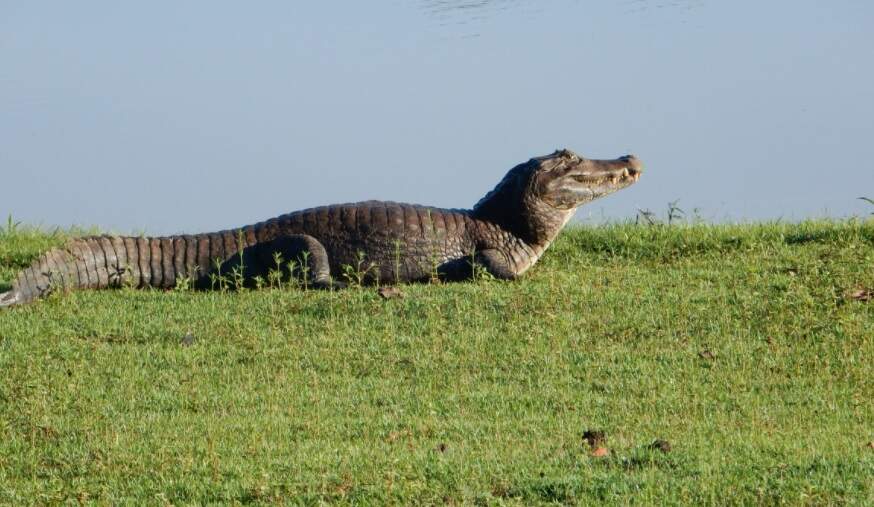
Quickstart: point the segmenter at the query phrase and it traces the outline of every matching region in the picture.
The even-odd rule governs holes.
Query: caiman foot
[[[342,290],[348,288],[348,284],[344,282],[328,279],[330,280],[322,280],[314,281],[311,285],[312,288],[318,290]]]

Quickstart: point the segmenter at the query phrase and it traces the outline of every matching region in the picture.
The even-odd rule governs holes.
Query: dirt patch
[[[593,448],[598,447],[606,443],[606,433],[602,430],[596,430],[588,429],[583,434],[583,438],[589,446]]]
[[[661,452],[666,453],[671,452],[672,448],[671,444],[667,441],[662,439],[655,439],[648,447],[653,450],[657,450]]]

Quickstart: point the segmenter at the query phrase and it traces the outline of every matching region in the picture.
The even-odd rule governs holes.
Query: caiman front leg
[[[496,249],[487,249],[476,253],[475,258],[475,262],[484,268],[496,278],[504,280],[515,280],[518,276],[515,270],[510,264],[508,256]]]
[[[477,251],[474,255],[450,261],[438,267],[438,273],[441,280],[448,281],[458,281],[471,279],[474,275],[474,265],[481,267],[497,279],[508,280],[516,279],[518,275],[511,265],[507,256],[498,250],[494,249],[484,249],[486,250]]]
[[[289,271],[289,262],[294,262],[299,269],[303,269],[306,277],[306,283],[309,287],[317,289],[338,289],[346,287],[342,282],[333,281],[330,275],[330,265],[327,253],[323,245],[315,238],[309,235],[299,234],[278,237],[270,241],[263,242],[244,249],[242,259],[245,276],[249,283],[257,277],[268,279],[270,272],[280,269],[286,278],[295,275]],[[222,271],[232,270],[234,265],[222,266]],[[282,262],[277,266],[277,253]],[[231,263],[240,261],[231,258]]]

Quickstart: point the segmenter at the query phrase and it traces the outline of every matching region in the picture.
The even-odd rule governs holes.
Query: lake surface
[[[120,232],[193,232],[241,225],[300,208],[345,201],[381,199],[468,208],[517,163],[564,146],[593,158],[611,158],[632,152],[646,161],[647,170],[638,185],[580,209],[577,219],[595,221],[632,218],[643,208],[663,214],[669,201],[707,220],[803,219],[807,217],[863,215],[873,210],[858,196],[874,196],[874,168],[868,155],[874,135],[874,3],[867,1],[620,1],[425,0],[403,1],[232,4],[225,2],[151,2],[134,5],[22,2],[0,6],[0,214],[46,225],[94,224]]]

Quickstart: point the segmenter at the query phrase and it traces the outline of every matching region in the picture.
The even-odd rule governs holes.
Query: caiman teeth
[[[585,174],[572,176],[576,181],[593,186],[601,186],[606,184],[615,185],[625,183],[637,182],[640,177],[640,172],[631,168],[626,167],[619,171],[600,176],[591,175]]]

